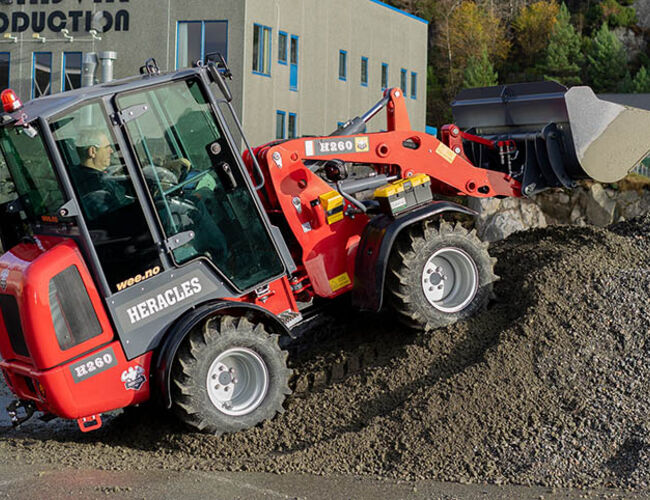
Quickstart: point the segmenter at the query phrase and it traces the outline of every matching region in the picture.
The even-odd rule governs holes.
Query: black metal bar
[[[151,233],[153,242],[159,250],[159,256],[165,269],[169,269],[175,267],[165,250],[165,243],[166,239],[161,229],[157,215],[153,208],[153,203],[148,190],[145,186],[145,181],[142,172],[137,166],[138,162],[130,146],[130,142],[125,139],[124,132],[120,126],[112,124],[113,134],[117,141],[118,146],[123,155],[126,168],[143,211],[147,225]],[[118,112],[118,108],[113,101],[112,96],[104,98],[105,111],[110,112]]]

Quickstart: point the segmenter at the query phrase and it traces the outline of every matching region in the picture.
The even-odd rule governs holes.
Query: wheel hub
[[[457,312],[469,305],[474,298],[478,290],[479,278],[477,267],[472,258],[463,250],[453,247],[447,247],[438,250],[428,259],[424,266],[422,274],[422,288],[426,299],[431,305],[442,312],[451,313]]]
[[[208,371],[206,388],[212,404],[222,413],[232,416],[240,416],[253,412],[261,403],[268,392],[269,382],[268,368],[261,356],[251,349],[242,347],[237,347],[226,350],[213,361]]]

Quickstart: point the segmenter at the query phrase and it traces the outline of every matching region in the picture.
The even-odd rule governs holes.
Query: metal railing
[[[644,159],[644,162],[642,162],[632,171],[640,175],[650,178],[650,164],[646,163]]]

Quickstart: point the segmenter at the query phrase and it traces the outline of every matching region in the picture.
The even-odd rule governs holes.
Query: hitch
[[[36,410],[35,405],[29,401],[15,400],[6,408],[8,414],[11,420],[12,426],[16,427],[20,425],[31,418]],[[19,416],[19,410],[22,408],[24,412],[24,416]]]

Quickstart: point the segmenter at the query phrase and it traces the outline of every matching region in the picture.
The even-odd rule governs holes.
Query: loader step
[[[77,419],[77,422],[81,431],[84,432],[88,432],[99,429],[102,425],[102,420],[100,414],[95,414],[97,415],[92,415],[84,417]]]
[[[286,310],[278,315],[280,319],[285,325],[287,328],[291,328],[300,322],[303,318],[301,313],[292,311],[290,310]]]

